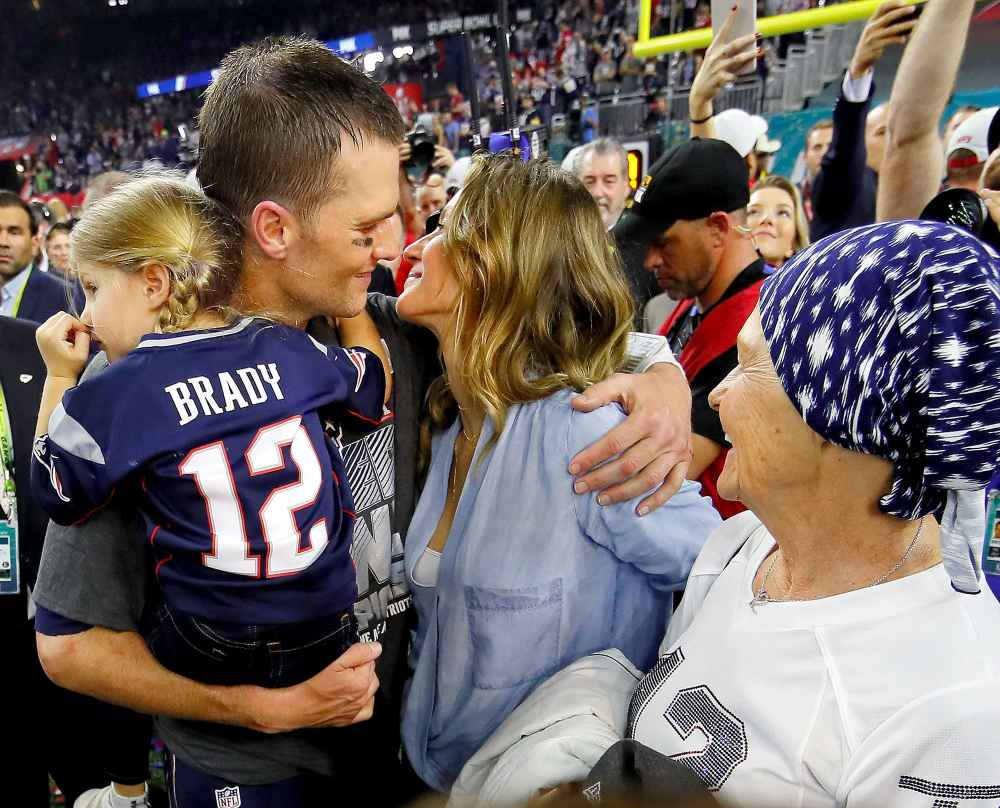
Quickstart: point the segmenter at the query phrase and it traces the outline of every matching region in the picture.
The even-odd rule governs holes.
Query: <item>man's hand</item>
[[[996,225],[1000,228],[1000,191],[995,190],[981,189],[979,192],[980,197],[983,199],[989,212],[990,216]]]
[[[629,417],[600,440],[577,454],[571,461],[569,471],[576,479],[573,489],[578,493],[601,491],[597,501],[603,505],[630,500],[656,488],[636,509],[638,515],[643,516],[666,503],[683,484],[691,458],[691,392],[683,375],[675,366],[659,363],[640,375],[617,374],[591,387],[572,400],[574,408],[585,413],[612,402],[620,404]]]
[[[341,727],[368,720],[372,717],[374,696],[380,686],[375,671],[375,661],[383,651],[378,643],[359,643],[354,645],[322,671],[306,681],[291,687],[276,689],[247,687],[247,696],[252,728],[265,733],[275,734],[304,728]]]
[[[849,67],[851,79],[859,79],[872,69],[888,46],[905,44],[907,37],[919,20],[914,17],[915,7],[900,0],[886,0],[878,8],[867,24],[857,45]]]
[[[432,162],[433,168],[444,175],[454,164],[456,159],[453,153],[447,147],[440,145],[435,146],[434,158]]]
[[[734,5],[725,22],[707,50],[702,65],[693,82],[689,97],[689,112],[691,120],[700,120],[712,115],[712,101],[723,87],[735,81],[746,66],[754,59],[763,55],[763,51],[757,45],[758,34],[749,34],[729,42],[729,36],[737,16],[738,6]],[[740,0],[740,2],[749,2],[752,0]]]
[[[403,166],[408,162],[412,154],[412,148],[407,140],[405,140],[397,146],[398,148],[400,165]]]

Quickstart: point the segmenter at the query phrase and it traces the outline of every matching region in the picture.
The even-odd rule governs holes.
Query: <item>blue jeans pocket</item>
[[[560,660],[560,632],[563,597],[561,578],[540,585],[514,589],[499,589],[465,586],[465,600],[469,615],[472,646],[471,650],[473,686],[480,689],[501,689],[515,687],[551,674],[558,669]]]
[[[147,635],[147,643],[155,656],[168,669],[205,684],[254,684],[266,687],[279,687],[298,683],[314,675],[345,651],[356,640],[356,627],[351,616],[346,614],[306,625],[270,626],[214,624],[173,611],[163,605],[152,629]]]

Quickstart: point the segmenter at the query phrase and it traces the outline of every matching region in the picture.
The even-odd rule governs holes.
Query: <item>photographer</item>
[[[432,171],[445,175],[455,161],[455,156],[448,148],[438,143],[432,131],[419,125],[406,135],[406,139],[399,145],[400,166],[405,170],[408,181],[415,188],[426,182]]]

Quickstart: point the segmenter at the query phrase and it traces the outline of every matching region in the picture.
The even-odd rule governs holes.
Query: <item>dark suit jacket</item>
[[[40,271],[37,267],[30,272],[18,312],[18,318],[43,323],[54,313],[69,310],[72,293],[64,281],[55,274]]]
[[[874,223],[878,176],[867,164],[867,154],[865,142],[865,125],[875,87],[866,102],[858,103],[847,101],[842,89],[833,112],[834,127],[832,140],[812,187],[813,218],[810,229],[811,240],[815,241],[842,230]]]
[[[35,499],[30,496],[30,463],[35,427],[46,371],[35,341],[36,323],[0,316],[0,345],[4,346],[0,363],[0,380],[11,424],[15,465],[15,482],[18,510],[18,538],[22,595],[17,598],[0,595],[0,617],[12,613],[23,621],[27,616],[26,587],[34,585],[48,518]]]

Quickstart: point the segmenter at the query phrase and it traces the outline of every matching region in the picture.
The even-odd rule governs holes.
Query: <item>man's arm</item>
[[[876,211],[878,221],[917,217],[930,199],[937,193],[944,168],[944,154],[938,130],[939,122],[955,83],[974,6],[974,0],[928,0],[925,11],[903,55],[891,92],[886,151],[880,175]]]
[[[206,685],[170,672],[153,657],[141,636],[134,632],[119,632],[95,626],[78,634],[55,636],[36,634],[39,657],[48,677],[62,687],[141,712],[184,719],[243,726],[264,733],[279,733],[301,728],[347,725],[370,719],[378,680],[374,672],[374,662],[382,650],[378,643],[354,645],[315,677],[289,688],[268,689],[251,686],[224,686]]]
[[[627,419],[598,441],[573,457],[568,470],[575,477],[574,490],[580,494],[596,490],[602,491],[597,501],[603,505],[629,500],[655,488],[654,493],[639,502],[636,511],[641,516],[665,504],[684,482],[691,458],[691,392],[683,373],[675,364],[657,363],[641,374],[617,374],[592,386],[573,399],[573,408],[587,412],[609,403],[618,403],[628,415]]]
[[[811,196],[814,214],[812,226],[812,238],[818,238],[840,229],[839,223],[843,221],[861,190],[867,156],[864,137],[865,123],[870,106],[870,93],[860,102],[847,99],[843,86],[833,111],[833,136],[829,147],[823,158],[820,169],[813,181]],[[844,82],[845,87],[849,79],[848,75]]]
[[[814,181],[812,195],[814,213],[813,238],[819,238],[841,229],[845,218],[861,192],[867,161],[865,138],[866,121],[870,108],[873,68],[889,45],[902,43],[915,24],[912,7],[901,0],[885,0],[868,22],[852,56],[833,115],[833,138],[819,173]]]
[[[692,434],[693,458],[687,471],[687,479],[696,481],[716,459],[725,448],[715,441],[698,434]]]

